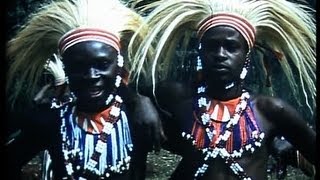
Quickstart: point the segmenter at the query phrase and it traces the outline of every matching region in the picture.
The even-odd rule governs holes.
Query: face
[[[240,74],[244,65],[246,57],[248,50],[248,46],[244,38],[238,31],[231,27],[227,26],[218,26],[212,28],[205,32],[201,40],[201,45],[200,56],[202,60],[203,69],[205,80],[208,86],[220,87],[224,87],[232,82],[237,82],[240,78]]]
[[[95,41],[85,41],[77,44],[67,49],[63,55],[63,61],[65,68],[66,75],[68,76],[69,80],[70,89],[74,94],[77,98],[77,107],[83,111],[92,112],[97,112],[101,110],[106,107],[105,102],[109,95],[115,88],[115,78],[118,72],[117,59],[118,52],[111,46],[101,42]]]

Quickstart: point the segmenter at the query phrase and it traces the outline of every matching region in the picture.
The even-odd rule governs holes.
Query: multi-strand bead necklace
[[[247,114],[242,120],[241,118],[248,107],[248,104],[250,96],[248,92],[243,91],[239,101],[235,108],[234,114],[228,119],[217,123],[227,123],[221,130],[219,135],[215,129],[214,130],[213,123],[212,114],[208,114],[208,110],[212,101],[208,101],[206,97],[200,96],[197,102],[199,110],[194,113],[199,115],[195,119],[195,124],[200,124],[200,128],[204,130],[207,137],[202,137],[209,139],[210,143],[205,147],[199,147],[199,141],[204,141],[203,139],[195,138],[197,136],[197,132],[188,133],[183,131],[182,135],[185,139],[193,141],[192,143],[196,148],[201,150],[203,155],[203,163],[201,167],[199,167],[195,174],[195,178],[202,176],[206,171],[209,165],[210,160],[214,159],[218,156],[225,160],[225,162],[236,175],[241,179],[249,180],[250,179],[244,171],[240,164],[235,161],[235,158],[242,158],[242,153],[247,151],[253,153],[256,148],[261,146],[261,142],[264,137],[264,133],[261,133],[258,126],[255,123],[254,116],[250,118]],[[251,132],[244,132],[247,133],[252,133],[245,139],[240,139],[243,141],[242,144],[247,143],[238,149],[233,149],[233,145],[231,149],[227,149],[226,146],[228,139],[233,138],[232,142],[236,142],[240,140],[234,139],[242,136],[240,135],[232,135],[235,126],[239,126],[239,122],[240,118],[242,121],[247,121],[247,124],[251,125],[250,128]],[[198,94],[205,94],[206,87],[202,86],[198,88]],[[249,129],[245,127],[242,127],[242,129]],[[225,108],[223,112],[227,111]]]
[[[123,65],[123,59],[121,55],[118,55],[118,64],[119,70],[116,76],[114,91],[108,97],[106,101],[106,105],[112,104],[107,118],[100,118],[103,125],[101,132],[97,134],[93,134],[89,133],[77,124],[77,118],[75,111],[76,107],[70,107],[66,105],[60,109],[61,124],[60,131],[62,138],[62,151],[65,161],[65,166],[67,173],[66,179],[85,179],[92,178],[107,179],[114,174],[120,174],[129,169],[130,159],[131,159],[130,154],[133,148],[130,131],[127,118],[125,112],[121,110],[123,101],[121,97],[116,94],[117,90],[122,80],[121,76],[120,76]],[[87,121],[91,121],[90,119],[86,119]]]

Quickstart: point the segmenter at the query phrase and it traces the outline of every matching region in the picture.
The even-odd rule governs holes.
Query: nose
[[[227,59],[227,55],[226,50],[223,46],[220,46],[218,47],[210,53],[211,58],[215,59],[219,61],[222,61]]]
[[[98,70],[92,67],[90,68],[89,68],[85,76],[87,79],[91,79],[100,78],[100,74]]]
[[[217,48],[217,53],[216,53],[218,57],[226,57],[226,51],[224,47],[222,46],[221,46]]]

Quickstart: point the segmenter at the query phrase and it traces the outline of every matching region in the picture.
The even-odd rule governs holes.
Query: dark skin
[[[64,61],[66,75],[68,76],[70,85],[70,89],[74,94],[77,98],[77,109],[80,111],[90,113],[99,112],[107,107],[105,102],[109,95],[113,90],[115,86],[114,84],[118,68],[117,67],[117,51],[112,47],[103,43],[97,42],[90,41],[83,43],[79,43],[68,49],[63,55],[63,63]]]
[[[106,44],[96,41],[86,41],[77,44],[66,50],[62,57],[63,59],[66,74],[69,79],[69,85],[71,92],[73,92],[77,99],[75,106],[77,111],[88,113],[97,113],[111,106],[104,104],[107,98],[114,88],[116,73],[118,72],[117,59],[118,52],[112,47]],[[64,160],[61,151],[60,123],[59,119],[59,110],[55,109],[50,109],[46,106],[40,106],[25,116],[25,121],[31,122],[22,128],[20,134],[10,143],[7,146],[10,162],[9,166],[12,171],[11,175],[12,179],[16,179],[22,166],[30,160],[38,153],[43,150],[48,149],[51,155],[54,174],[56,179],[61,179],[61,173],[65,172]],[[119,86],[119,94],[124,101],[128,118],[134,149],[131,156],[131,162],[129,171],[127,173],[115,176],[114,179],[135,179],[140,180],[145,178],[146,159],[147,153],[153,150],[159,151],[159,145],[161,133],[158,114],[149,98],[138,94],[132,91],[125,85]]]
[[[253,179],[267,179],[267,163],[269,152],[272,142],[276,136],[284,136],[295,148],[299,150],[306,159],[315,165],[315,154],[316,134],[312,129],[308,127],[304,120],[293,107],[279,99],[271,97],[257,95],[255,96],[251,95],[251,100],[253,103],[253,112],[256,118],[257,123],[260,127],[261,131],[265,133],[265,137],[262,142],[262,146],[256,150],[253,154],[244,154],[241,158],[236,160],[244,169],[247,174]],[[240,33],[231,27],[225,26],[220,26],[209,29],[201,39],[202,48],[199,53],[202,60],[204,77],[208,86],[207,90],[207,94],[210,98],[224,101],[240,97],[243,89],[240,78],[240,74],[245,61],[248,50],[248,46],[245,40]],[[161,108],[168,112],[162,114],[164,129],[167,140],[164,147],[176,153],[180,154],[183,158],[170,179],[192,179],[203,158],[199,152],[195,150],[194,146],[182,139],[181,134],[183,124],[187,121],[193,121],[192,116],[193,109],[192,104],[192,99],[184,99],[173,101],[165,96],[165,91],[170,88],[177,88],[177,94],[184,94],[188,95],[190,93],[184,93],[186,88],[178,88],[182,85],[169,84],[163,83],[158,86],[157,95]],[[212,161],[202,179],[238,179],[222,159],[217,158]],[[234,86],[229,89],[224,87],[232,82],[234,82]],[[175,103],[175,105],[167,105]]]

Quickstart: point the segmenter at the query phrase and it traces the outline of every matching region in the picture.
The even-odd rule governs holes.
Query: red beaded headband
[[[201,39],[204,33],[209,29],[216,26],[225,25],[230,26],[234,28],[244,37],[248,44],[249,48],[252,48],[255,40],[255,28],[245,19],[244,18],[237,15],[226,13],[219,13],[210,16],[206,18],[200,23],[197,34],[198,34],[199,39]]]
[[[117,50],[119,53],[120,51],[120,41],[118,37],[114,34],[110,32],[104,30],[93,28],[77,28],[75,29],[70,31],[63,36],[59,41],[59,50],[60,54],[62,54],[70,47],[78,43],[92,40],[102,42],[107,44],[111,46]]]

